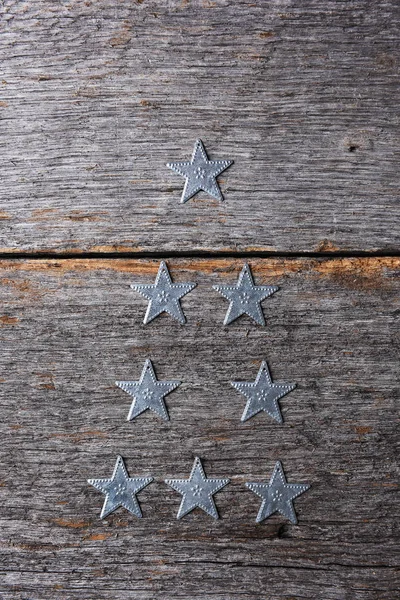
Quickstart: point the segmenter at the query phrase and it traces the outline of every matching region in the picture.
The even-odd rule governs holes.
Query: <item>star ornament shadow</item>
[[[162,313],[166,312],[181,324],[186,324],[186,318],[180,304],[180,299],[196,287],[197,283],[183,283],[175,284],[173,283],[166,263],[163,260],[160,264],[156,279],[154,284],[132,284],[130,287],[139,293],[149,301],[143,323],[146,324]]]
[[[142,513],[136,495],[139,492],[153,481],[153,477],[140,477],[130,478],[126,469],[124,461],[122,457],[118,455],[114,469],[113,476],[109,479],[88,479],[88,483],[106,496],[100,516],[101,520],[105,518],[119,507],[123,507],[135,516],[142,518]]]
[[[245,314],[252,318],[258,324],[265,326],[265,321],[261,306],[262,301],[280,289],[276,286],[263,286],[255,285],[250,267],[247,263],[245,263],[236,284],[228,286],[224,285],[214,285],[213,289],[217,291],[230,302],[223,324],[228,325],[242,315]]]
[[[209,160],[202,141],[199,138],[195,143],[191,161],[185,162],[166,163],[169,168],[186,179],[184,188],[181,199],[181,203],[185,203],[201,190],[207,193],[218,200],[224,200],[216,179],[216,177],[230,166],[234,162],[231,160]]]
[[[197,507],[201,509],[215,519],[219,518],[217,510],[212,496],[227,485],[231,481],[228,479],[214,479],[206,477],[200,458],[196,457],[193,466],[189,479],[166,479],[165,482],[171,487],[182,495],[182,499],[177,516],[179,520]]]
[[[261,483],[247,482],[246,486],[263,500],[256,519],[258,524],[276,512],[278,512],[291,521],[294,525],[298,523],[293,504],[293,500],[312,487],[308,484],[289,484],[286,479],[281,462],[277,461],[272,475],[269,484]]]
[[[181,383],[181,381],[161,381],[157,380],[151,360],[146,359],[139,381],[119,381],[115,382],[117,386],[134,398],[127,419],[129,422],[148,409],[159,415],[163,420],[169,421],[169,416],[164,401],[165,396],[177,388]]]
[[[283,423],[283,420],[278,400],[296,388],[296,384],[283,384],[273,383],[267,363],[263,361],[254,382],[230,382],[233,387],[247,398],[247,402],[241,420],[243,423],[260,412],[264,411],[279,423]]]

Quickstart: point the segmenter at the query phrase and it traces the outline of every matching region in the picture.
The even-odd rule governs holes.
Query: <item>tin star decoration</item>
[[[146,359],[139,381],[117,381],[116,385],[129,394],[134,398],[127,419],[128,421],[132,420],[146,410],[149,409],[157,414],[165,420],[169,420],[169,416],[164,401],[164,397],[178,387],[182,383],[179,381],[161,381],[157,380],[151,360]]]
[[[245,264],[239,276],[237,284],[229,286],[225,285],[214,285],[213,288],[230,301],[230,304],[224,320],[224,325],[228,325],[240,316],[246,314],[252,318],[260,325],[265,325],[265,321],[261,306],[261,301],[270,296],[279,289],[277,286],[255,286],[249,265]]]
[[[176,519],[180,519],[197,507],[200,508],[217,520],[219,516],[213,499],[213,495],[229,483],[230,479],[215,479],[207,478],[204,472],[200,458],[196,457],[193,466],[189,479],[185,480],[173,479],[168,479],[164,481],[183,496],[179,510]]]
[[[150,301],[144,318],[144,324],[148,323],[161,313],[166,312],[172,317],[182,324],[186,323],[186,318],[182,310],[180,303],[180,299],[191,291],[197,285],[194,283],[185,283],[173,284],[166,263],[162,260],[156,277],[155,284],[133,284],[129,286]]]
[[[131,478],[129,477],[122,457],[118,455],[113,474],[111,479],[88,479],[88,483],[104,494],[106,496],[100,516],[102,520],[118,508],[123,507],[133,514],[138,517],[142,517],[142,513],[137,499],[136,494],[153,481],[153,477],[141,478],[143,477]]]
[[[231,160],[209,160],[202,142],[199,138],[195,143],[193,154],[190,162],[182,162],[168,163],[167,166],[180,175],[186,178],[186,181],[181,199],[181,203],[185,203],[198,192],[202,190],[218,200],[224,200],[216,179],[217,176],[230,166],[234,162]]]
[[[264,520],[276,512],[280,513],[287,518],[294,524],[297,524],[297,519],[293,504],[293,500],[302,494],[310,488],[310,484],[288,484],[280,461],[277,461],[271,478],[269,484],[259,483],[246,483],[246,486],[257,495],[262,498],[262,503],[257,516],[256,521],[258,523]]]
[[[248,399],[241,419],[242,423],[262,411],[266,412],[274,419],[280,423],[283,422],[278,400],[293,390],[297,386],[294,384],[283,384],[273,383],[270,374],[267,363],[263,361],[254,382],[231,382],[231,385],[241,393]]]

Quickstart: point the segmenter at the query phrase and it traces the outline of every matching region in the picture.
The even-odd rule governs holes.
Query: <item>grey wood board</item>
[[[236,280],[242,261],[177,259],[168,261],[174,281],[197,281],[198,287],[181,301],[189,322],[183,327],[164,314],[145,327],[142,322],[147,302],[130,288],[131,282],[153,282],[159,261],[131,260],[17,260],[0,262],[1,477],[0,482],[2,547],[0,593],[3,600],[85,599],[186,600],[284,600],[393,600],[399,596],[398,561],[398,477],[396,446],[399,440],[396,406],[398,399],[398,331],[400,258],[361,259],[263,259],[251,261],[256,283],[278,285],[281,289],[263,303],[268,326],[260,328],[245,316],[226,328],[221,325],[228,303],[210,286]],[[139,494],[144,519],[137,519],[121,509],[102,522],[99,516],[104,497],[85,482],[90,477],[110,477],[117,453],[124,455],[130,475],[153,475],[156,481]],[[254,521],[260,502],[244,485],[247,480],[268,480],[277,459],[282,460],[289,482],[311,482],[312,488],[295,502],[299,523],[296,527],[277,514],[258,526]],[[232,483],[215,496],[221,519],[217,522],[198,510],[176,522],[180,497],[162,482],[167,477],[188,477],[194,455],[202,456],[208,476],[232,478]],[[152,358],[158,377],[184,381],[166,400],[171,419],[167,424],[148,411],[133,422],[126,422],[131,398],[113,384],[116,380],[138,379],[145,359]],[[239,422],[246,400],[229,385],[230,380],[254,380],[261,360],[267,359],[275,382],[297,382],[297,389],[281,400],[284,424],[280,425],[263,413],[244,423]]]
[[[0,102],[0,250],[4,252],[67,251],[245,251],[253,249],[301,252],[321,250],[399,250],[399,158],[400,154],[398,110],[400,9],[397,0],[336,2],[325,0],[242,2],[222,1],[108,0],[60,2],[56,0],[3,1],[0,8],[1,97]],[[211,158],[230,158],[236,163],[219,177],[225,200],[222,204],[201,193],[185,205],[179,203],[184,180],[164,166],[169,161],[188,160],[196,137],[204,140]]]

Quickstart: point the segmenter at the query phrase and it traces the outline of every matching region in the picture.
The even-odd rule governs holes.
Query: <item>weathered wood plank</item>
[[[128,286],[135,281],[152,282],[158,267],[157,261],[112,260],[4,261],[0,263],[1,415],[1,526],[2,550],[0,591],[2,599],[114,599],[248,600],[293,598],[315,600],[392,600],[399,595],[396,478],[398,430],[395,409],[398,398],[398,331],[400,258],[328,260],[253,260],[252,267],[257,283],[279,284],[281,290],[264,302],[267,327],[261,329],[245,317],[225,329],[221,324],[228,303],[210,288],[215,283],[234,281],[242,264],[240,260],[169,260],[174,281],[196,281],[200,285],[182,301],[189,322],[183,327],[162,315],[146,327],[141,324],[146,302]],[[102,496],[85,483],[87,478],[110,474],[117,453],[124,455],[131,474],[152,474],[157,481],[140,494],[144,518],[139,521],[122,510],[100,522]],[[215,497],[222,518],[217,523],[199,511],[178,522],[175,517],[180,497],[162,483],[165,477],[187,476],[195,453],[202,456],[209,475],[231,477],[233,482]],[[243,485],[247,479],[267,479],[277,458],[283,461],[289,480],[311,482],[313,488],[295,503],[300,525],[294,526],[278,516],[256,525],[257,500]],[[133,422],[126,421],[130,398],[114,385],[115,380],[138,377],[146,357],[152,358],[160,378],[182,379],[183,384],[167,398],[171,421],[167,424],[148,412]],[[252,380],[263,357],[268,360],[275,381],[296,381],[299,387],[280,402],[285,421],[282,427],[263,414],[240,424],[244,400],[229,384],[229,380]]]
[[[243,250],[256,249],[287,251],[399,249],[399,155],[398,114],[399,4],[397,0],[336,2],[327,0],[240,2],[222,1],[108,0],[51,0],[19,1],[5,0],[1,5],[0,195],[1,251],[102,251]],[[232,158],[236,163],[219,178],[226,201],[222,204],[202,194],[185,205],[179,204],[183,181],[164,166],[167,161],[189,159],[195,138],[203,137],[211,158]]]

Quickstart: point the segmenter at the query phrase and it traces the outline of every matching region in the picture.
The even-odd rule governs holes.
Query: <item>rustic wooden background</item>
[[[398,410],[400,250],[399,205],[399,2],[368,0],[257,0],[3,0],[0,4],[0,372],[2,444],[0,470],[0,597],[5,600],[396,600],[399,596]],[[202,193],[184,205],[179,204],[183,181],[164,166],[168,161],[189,159],[195,138],[202,137],[211,158],[232,158],[236,163],[219,178],[226,202],[220,204]],[[130,474],[152,474],[156,481],[139,495],[144,516],[140,521],[121,509],[103,521],[98,519],[104,497],[85,483],[88,477],[109,477],[118,452],[125,457]],[[167,261],[175,281],[197,281],[198,287],[181,301],[189,322],[183,327],[164,315],[144,327],[145,300],[128,287],[134,282],[153,282],[161,257]],[[228,327],[221,326],[228,303],[210,286],[235,281],[245,259],[250,263],[257,283],[280,285],[280,291],[263,303],[267,326],[261,329],[245,316]],[[165,477],[187,477],[195,455],[202,456],[207,474],[233,480],[215,499],[222,519],[215,522],[199,510],[176,522],[180,497],[162,483]],[[258,499],[245,488],[244,481],[268,479],[277,458],[282,460],[289,481],[310,482],[312,489],[296,501],[297,527],[277,515],[257,526]],[[166,400],[171,419],[167,424],[148,412],[130,423],[125,420],[131,400],[113,382],[139,376],[145,359],[152,358],[159,377],[184,381]],[[261,360],[266,358],[276,381],[297,382],[298,388],[280,401],[285,423],[280,426],[263,414],[240,424],[245,399],[228,385],[231,380],[254,380]]]

